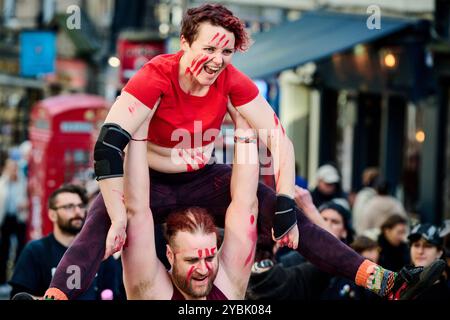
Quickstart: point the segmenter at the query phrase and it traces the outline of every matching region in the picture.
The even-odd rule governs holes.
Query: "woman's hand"
[[[112,221],[110,228],[107,235],[106,242],[104,260],[106,260],[110,256],[115,253],[121,250],[126,240],[126,228],[127,224],[125,219],[125,221]]]

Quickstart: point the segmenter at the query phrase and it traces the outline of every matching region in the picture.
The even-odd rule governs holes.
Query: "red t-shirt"
[[[185,148],[202,146],[214,141],[218,134],[224,117],[227,111],[228,96],[236,108],[253,100],[258,95],[258,89],[251,79],[231,65],[226,67],[210,87],[208,93],[202,97],[193,96],[184,92],[180,87],[178,78],[179,66],[179,61],[184,52],[180,51],[175,54],[166,54],[155,57],[141,68],[128,82],[123,89],[132,95],[148,107],[152,109],[160,96],[161,101],[150,123],[148,134],[148,138],[151,142],[164,147],[178,147]],[[180,129],[172,136],[176,129]]]

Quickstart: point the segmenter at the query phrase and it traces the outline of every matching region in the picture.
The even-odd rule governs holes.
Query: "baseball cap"
[[[319,179],[325,182],[325,183],[332,184],[337,183],[340,181],[340,177],[338,172],[336,168],[331,165],[324,165],[320,167],[319,168],[317,172],[317,179]]]
[[[440,234],[440,229],[436,226],[429,223],[425,223],[423,224],[419,224],[414,227],[411,231],[408,237],[408,239],[411,243],[417,241],[421,238],[423,237],[426,241],[437,246],[441,246],[443,244],[443,240],[441,236],[440,238],[439,232]]]

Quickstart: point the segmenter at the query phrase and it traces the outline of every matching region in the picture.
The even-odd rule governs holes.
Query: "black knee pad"
[[[276,240],[278,240],[288,233],[297,223],[297,219],[295,209],[294,211],[295,204],[294,200],[287,196],[283,195],[277,195],[276,211],[273,222],[273,226],[274,236]]]
[[[117,124],[106,123],[102,127],[94,149],[94,170],[96,175],[96,179],[100,180],[108,178],[119,177],[123,177],[123,165],[124,149],[131,139],[131,135]]]

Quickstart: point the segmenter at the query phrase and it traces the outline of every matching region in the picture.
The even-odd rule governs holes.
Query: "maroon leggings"
[[[151,189],[150,196],[150,202],[155,224],[163,223],[165,218],[172,210],[182,207],[197,206],[207,208],[214,216],[215,221],[219,227],[223,227],[226,210],[231,201],[230,190],[231,166],[213,163],[197,171],[173,174],[167,174],[150,170]],[[98,269],[104,255],[106,237],[110,226],[110,221],[101,194],[94,201],[88,213],[84,227],[64,255],[57,268],[50,287],[58,288],[66,294],[69,299],[73,299],[89,287]],[[309,221],[304,214],[297,209],[297,217],[300,236],[298,250],[303,256],[323,271],[350,279],[354,281],[356,273],[364,258],[329,233]],[[275,211],[276,197],[275,191],[264,184],[260,183],[257,192],[259,209],[258,222],[259,242],[271,241],[271,233],[272,219]],[[66,272],[71,265],[79,266],[81,273],[81,289],[70,289],[66,284],[71,273]]]

